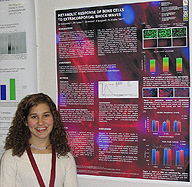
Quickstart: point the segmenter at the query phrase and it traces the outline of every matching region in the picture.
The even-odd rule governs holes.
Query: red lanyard
[[[46,187],[44,183],[41,175],[38,168],[33,156],[30,148],[28,148],[27,151],[28,156],[30,160],[32,166],[35,173],[40,186],[41,187]],[[54,150],[52,147],[52,166],[51,171],[50,182],[49,187],[54,187],[55,177],[56,160],[56,155]]]

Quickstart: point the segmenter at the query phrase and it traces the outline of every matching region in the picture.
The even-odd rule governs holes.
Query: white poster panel
[[[0,13],[1,17],[0,22],[0,158],[4,151],[4,147],[5,139],[12,121],[15,112],[18,104],[22,98],[28,94],[33,93],[37,91],[37,73],[36,52],[35,21],[34,0],[25,0],[21,1],[17,0],[8,0],[4,1],[0,0]]]

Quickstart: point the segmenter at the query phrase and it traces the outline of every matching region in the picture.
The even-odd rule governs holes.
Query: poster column
[[[0,12],[1,16],[0,23],[0,85],[0,149],[0,158],[2,155],[6,136],[18,104],[22,98],[28,94],[37,92],[37,77],[36,42],[35,17],[34,0],[26,0],[22,1],[14,0],[8,0],[6,1],[0,1]]]

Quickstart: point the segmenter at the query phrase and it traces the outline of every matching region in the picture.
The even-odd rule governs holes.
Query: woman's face
[[[36,106],[32,107],[27,118],[27,123],[26,125],[28,126],[31,133],[31,136],[30,141],[34,143],[38,143],[38,141],[43,141],[41,140],[49,141],[49,137],[51,132],[53,128],[53,117],[51,113],[50,108],[47,103],[41,103]]]

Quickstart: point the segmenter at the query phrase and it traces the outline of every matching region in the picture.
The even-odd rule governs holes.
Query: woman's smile
[[[36,128],[36,130],[40,133],[42,133],[46,131],[48,129],[45,127],[43,128]]]

